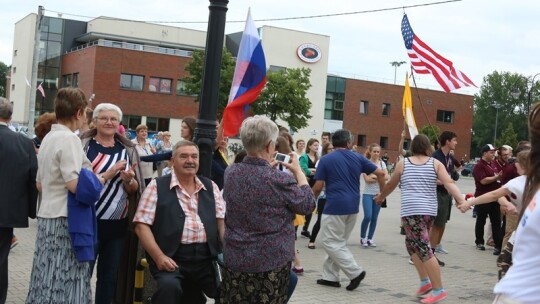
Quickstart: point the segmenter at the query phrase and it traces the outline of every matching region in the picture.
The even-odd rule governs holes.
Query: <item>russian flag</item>
[[[234,136],[238,134],[241,125],[245,117],[248,106],[256,100],[266,83],[266,63],[261,41],[249,10],[238,53],[228,104],[224,111],[223,118],[223,136]]]

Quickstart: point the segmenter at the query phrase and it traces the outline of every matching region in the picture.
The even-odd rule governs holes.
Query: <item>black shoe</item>
[[[485,246],[482,244],[477,244],[476,247],[477,250],[485,251]]]
[[[365,278],[366,272],[364,271],[362,271],[360,275],[355,278],[351,280],[350,284],[346,287],[346,290],[351,291],[355,289],[360,285],[361,281]]]
[[[493,252],[494,253],[492,254],[497,256],[501,254],[501,250],[497,248],[495,248]]]
[[[435,256],[436,259],[440,267],[444,267],[445,265],[445,263],[444,262],[440,260]]]
[[[311,236],[310,232],[306,230],[303,230],[301,233],[301,235],[307,238],[310,238]]]
[[[322,279],[319,279],[315,282],[317,282],[317,284],[331,287],[335,287],[337,288],[341,287],[341,284],[338,282],[331,281]]]

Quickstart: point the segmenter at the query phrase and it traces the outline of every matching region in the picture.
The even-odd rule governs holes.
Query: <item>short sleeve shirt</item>
[[[474,166],[473,175],[475,182],[476,189],[475,196],[479,196],[497,189],[500,188],[501,184],[498,180],[488,184],[484,185],[481,184],[480,181],[487,177],[495,176],[499,172],[497,167],[493,163],[489,163],[482,159]]]
[[[37,214],[39,217],[48,218],[67,217],[67,194],[66,183],[73,180],[77,179],[82,168],[91,168],[91,165],[84,152],[79,137],[64,125],[58,124],[53,124],[50,131],[45,137],[42,142],[38,156],[38,170],[36,181],[42,185],[41,200],[41,204]]]
[[[361,154],[345,149],[337,149],[332,153],[325,155],[320,159],[314,179],[321,180],[325,182],[327,200],[322,214],[335,215],[342,215],[355,214],[359,212],[360,194],[360,177],[362,173],[369,174],[373,173],[378,167]]]

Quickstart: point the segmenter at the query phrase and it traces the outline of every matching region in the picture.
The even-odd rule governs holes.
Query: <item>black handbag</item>
[[[387,208],[387,200],[385,199],[381,204],[381,208]]]

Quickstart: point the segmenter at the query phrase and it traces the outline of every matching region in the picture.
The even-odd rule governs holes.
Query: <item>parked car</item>
[[[466,163],[461,171],[461,175],[464,176],[472,176],[472,172],[474,168],[475,164],[469,163],[467,165]]]

